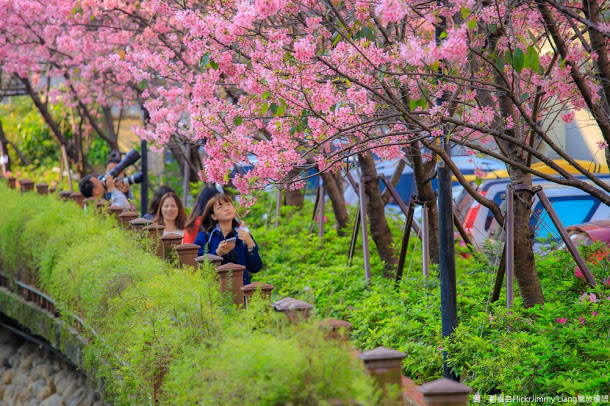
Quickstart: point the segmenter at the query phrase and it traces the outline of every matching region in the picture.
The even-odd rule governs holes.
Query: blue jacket
[[[237,238],[234,250],[230,253],[224,256],[223,264],[229,262],[235,262],[246,267],[246,270],[243,274],[243,282],[245,286],[251,282],[250,274],[259,272],[263,266],[258,250],[258,246],[255,240],[255,246],[251,253],[243,241]],[[193,243],[200,246],[198,254],[202,255],[206,253],[216,254],[216,250],[221,242],[225,239],[218,225],[209,234],[204,231],[200,231]],[[237,237],[237,229],[233,229],[226,238]],[[237,257],[231,261],[226,259],[231,256]],[[229,255],[233,253],[235,255]]]

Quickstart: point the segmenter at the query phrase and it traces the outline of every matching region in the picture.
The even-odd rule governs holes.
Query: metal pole
[[[353,228],[352,233],[348,255],[348,267],[351,266],[352,259],[354,254],[355,248],[357,241],[360,222],[360,207],[358,207],[357,210]]]
[[[455,260],[453,230],[453,220],[451,178],[451,173],[444,161],[440,161],[437,172],[439,191],[438,195],[439,229],[439,265],[441,296],[442,338],[449,337],[454,331],[457,326],[457,309],[456,286]],[[446,363],[447,353],[443,350],[443,377],[458,381],[456,374]],[[446,18],[441,16],[440,21],[435,28],[435,40],[438,47],[441,43],[441,35],[446,26]],[[450,158],[450,148],[448,140],[443,136],[440,141],[442,147]],[[441,67],[442,61],[439,61],[437,84],[440,84]],[[441,105],[444,97],[436,98],[436,105]],[[443,6],[441,0],[436,0],[439,8]]]
[[[320,194],[320,186],[318,186],[316,193],[316,197],[315,199],[313,211],[309,229],[309,233],[310,235],[313,231],[315,224],[316,215],[318,211],[319,206]]]
[[[593,276],[587,267],[585,262],[579,253],[578,250],[570,238],[558,217],[542,188],[537,189],[539,199],[545,208],[555,226],[559,232],[566,246],[583,274],[586,281],[593,286],[595,286],[596,282]]]
[[[147,213],[148,205],[148,172],[147,141],[142,138],[140,147],[141,161],[141,171],[143,175],[143,178],[140,186],[141,190],[141,195],[140,206],[141,216],[143,216]],[[149,114],[146,108],[142,107],[143,109],[142,119],[144,126],[149,122],[150,118]]]
[[[280,217],[281,199],[282,195],[280,186],[278,185],[276,200],[276,214],[275,227],[277,228],[279,227]]]
[[[491,302],[492,303],[496,302],[499,299],[505,273],[506,265],[506,241],[502,250],[502,253],[498,267],[492,295]]]
[[[405,228],[403,233],[403,237],[399,259],[397,269],[395,280],[395,288],[398,288],[402,278],[408,245],[413,217],[415,202],[413,198],[409,204],[408,213],[406,217]]]
[[[319,211],[319,215],[318,222],[319,220],[318,228],[318,232],[320,240],[322,240],[324,235],[324,225],[325,203],[325,188],[322,182],[321,177],[320,179],[320,192]]]
[[[360,216],[362,233],[363,243],[364,268],[365,274],[365,280],[367,285],[370,285],[370,265],[369,250],[368,239],[367,222],[364,187],[365,187],[362,171],[360,173],[359,196]]]
[[[514,295],[513,275],[514,269],[514,194],[512,186],[508,184],[506,194],[507,204],[507,208],[505,220],[506,222],[506,244],[505,242],[506,257],[505,261],[506,265],[506,305],[508,309],[512,308]]]
[[[392,184],[385,175],[381,175],[377,176],[385,183],[386,187],[390,194],[405,216],[408,216],[409,211],[411,208],[406,206],[404,202]],[[415,232],[419,238],[420,232],[419,228],[416,223],[412,222],[412,227]],[[411,198],[411,201],[416,200],[416,196],[414,193]]]
[[[429,233],[428,210],[427,204],[425,201],[422,205],[422,261],[423,275],[426,280],[429,275],[429,256],[430,258],[429,249]]]
[[[187,142],[185,146],[184,160],[183,183],[183,206],[187,208],[187,203],[189,191],[189,177],[190,171],[189,167],[190,155],[190,143]]]
[[[73,187],[73,182],[69,163],[65,146],[62,145],[61,150],[64,162],[64,165],[66,169],[68,177],[69,187],[71,192],[74,192]]]

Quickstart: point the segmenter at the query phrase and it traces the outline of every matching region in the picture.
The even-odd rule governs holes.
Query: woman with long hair
[[[157,210],[159,206],[159,203],[164,194],[171,192],[175,192],[170,186],[162,185],[156,189],[154,193],[151,201],[149,207],[148,212],[143,215],[143,219],[144,218],[151,220],[156,216]]]
[[[251,281],[251,274],[259,272],[262,267],[262,261],[259,255],[258,246],[244,223],[239,223],[236,219],[236,211],[230,198],[224,194],[219,194],[212,197],[207,204],[203,213],[201,223],[201,230],[194,243],[200,246],[199,255],[203,255],[206,252],[224,257],[222,263],[234,263],[244,265],[246,269],[243,274],[243,283],[247,286]]]
[[[184,233],[184,226],[186,219],[186,213],[179,197],[175,192],[168,192],[162,196],[153,223],[165,226],[164,234],[171,233],[175,233],[181,235]]]
[[[215,187],[206,187],[200,191],[196,199],[196,201],[192,211],[185,224],[184,229],[184,235],[182,243],[193,243],[195,240],[200,230],[200,226],[203,213],[208,202],[212,197],[220,193]]]

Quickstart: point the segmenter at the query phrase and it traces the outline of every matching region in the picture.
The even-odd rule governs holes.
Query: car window
[[[594,210],[599,204],[598,200],[590,196],[580,196],[576,197],[568,197],[551,199],[551,203],[559,219],[564,227],[587,222],[590,218]],[[559,235],[550,217],[539,201],[535,207],[532,217],[530,221],[530,226],[536,227],[535,232],[535,240],[543,239],[555,238]]]

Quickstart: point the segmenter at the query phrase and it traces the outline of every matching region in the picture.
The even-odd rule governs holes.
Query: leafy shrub
[[[115,404],[140,404],[160,401],[164,404],[234,404],[233,395],[249,404],[326,404],[335,400],[343,403],[378,404],[379,395],[348,347],[324,340],[313,322],[289,327],[286,318],[267,311],[269,304],[254,300],[245,311],[237,310],[219,290],[215,272],[208,266],[192,273],[163,262],[145,251],[132,233],[126,233],[112,221],[81,210],[71,202],[64,203],[51,196],[40,196],[34,193],[20,194],[0,183],[0,266],[3,272],[33,283],[56,300],[65,321],[72,322],[70,313],[79,315],[89,326],[83,333],[91,339],[86,356],[89,367],[106,380],[107,393]]]
[[[365,286],[360,243],[351,267],[346,266],[349,237],[337,237],[330,214],[322,245],[316,234],[308,234],[312,205],[306,201],[305,211],[299,212],[292,208],[282,208],[282,225],[277,229],[273,227],[274,203],[272,197],[263,196],[251,210],[248,218],[266,264],[265,270],[254,277],[275,285],[274,296],[279,298],[288,295],[315,303],[317,316],[342,318],[355,326],[350,336],[358,348],[366,350],[382,345],[408,353],[403,365],[403,373],[421,383],[438,378],[442,375],[442,350],[447,349],[449,362],[475,391],[483,393],[575,395],[580,394],[603,394],[609,392],[610,324],[610,267],[607,258],[589,265],[599,284],[593,289],[575,274],[575,263],[566,251],[556,251],[537,258],[537,267],[545,297],[546,305],[524,310],[517,291],[512,313],[508,313],[502,300],[492,304],[490,300],[498,259],[469,255],[462,246],[456,245],[456,264],[459,326],[451,340],[442,340],[438,272],[434,266],[427,281],[422,276],[420,245],[413,237],[410,243],[404,277],[398,290],[393,289],[393,281],[382,278],[382,265],[374,253],[375,247],[371,241],[372,278],[370,287]],[[400,241],[400,223],[390,222],[395,242]],[[601,249],[597,246],[585,249],[584,255],[589,258]]]

